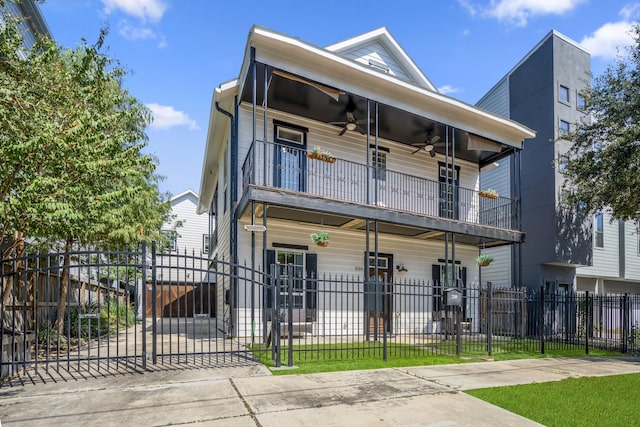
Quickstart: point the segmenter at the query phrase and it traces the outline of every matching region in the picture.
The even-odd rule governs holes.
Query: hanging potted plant
[[[494,258],[488,255],[481,255],[476,258],[476,262],[478,266],[483,267],[487,266],[492,262],[494,261]]]
[[[329,151],[323,150],[319,147],[315,146],[312,152],[307,152],[307,157],[313,159],[324,161],[329,163],[333,163],[336,161],[336,157],[332,155]]]
[[[479,191],[479,196],[486,198],[493,199],[497,199],[499,196],[496,190],[490,188],[488,189]]]
[[[324,231],[319,231],[317,232],[311,233],[310,238],[311,236],[311,241],[317,245],[322,247],[326,247],[329,246],[329,239],[330,237],[328,232]]]

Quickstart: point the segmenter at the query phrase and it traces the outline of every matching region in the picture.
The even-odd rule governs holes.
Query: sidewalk
[[[158,370],[141,374],[111,375],[92,379],[0,388],[0,419],[2,427],[11,426],[53,425],[64,426],[134,425],[146,426],[191,424],[198,426],[369,426],[427,425],[521,426],[538,424],[462,393],[467,389],[560,380],[571,377],[613,375],[640,371],[640,358],[567,358],[563,359],[535,359],[373,370],[285,376],[272,376],[261,364],[243,367]]]

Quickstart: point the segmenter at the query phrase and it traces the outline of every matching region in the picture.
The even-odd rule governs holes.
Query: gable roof
[[[433,84],[401,47],[384,26],[374,30],[326,47],[325,49],[369,66],[376,68],[378,64],[387,67],[388,73],[417,86],[433,91],[438,92]]]
[[[170,200],[172,206],[176,205],[184,200],[190,200],[195,204],[197,204],[198,200],[198,194],[193,191],[194,190],[189,189],[187,190],[182,192],[177,195],[172,197]]]

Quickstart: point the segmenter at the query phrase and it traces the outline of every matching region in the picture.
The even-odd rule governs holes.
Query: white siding
[[[364,266],[365,240],[363,231],[345,230],[335,227],[281,221],[270,219],[267,225],[268,250],[273,242],[308,246],[308,252],[318,253],[318,275],[329,274],[364,276]],[[379,252],[393,254],[394,266],[393,265],[394,277],[406,279],[430,279],[432,274],[432,264],[437,264],[439,259],[444,258],[444,245],[441,241],[411,239],[379,234]],[[456,248],[456,259],[461,261],[461,265],[467,268],[467,282],[478,282],[478,268],[475,262],[478,248],[458,244]],[[239,251],[238,256],[241,263],[251,260],[251,233],[243,231],[243,226],[249,222],[241,222],[239,229]],[[325,248],[316,246],[310,241],[310,234],[320,229],[330,233],[330,246]],[[262,260],[262,236],[256,242],[256,259]],[[409,270],[405,273],[400,273],[395,270],[397,264],[402,264]],[[373,241],[369,250],[374,251]]]
[[[171,212],[175,217],[172,223],[165,228],[173,228],[173,224],[177,222],[182,222],[182,227],[178,227],[176,230],[178,234],[177,241],[177,251],[182,252],[187,251],[190,255],[192,251],[197,255],[201,255],[203,234],[208,234],[208,215],[196,215],[197,199],[197,194],[188,191],[181,196],[175,198],[172,202]]]
[[[619,276],[619,267],[618,263],[619,255],[619,236],[618,221],[611,222],[609,215],[605,214],[603,219],[604,241],[604,248],[595,248],[595,240],[593,247],[593,264],[589,267],[581,267],[576,270],[578,276],[593,276],[606,277],[610,278]]]
[[[410,81],[416,84],[407,74],[394,58],[380,43],[372,43],[360,46],[356,49],[342,53],[347,57],[369,66],[369,59],[385,65],[389,68],[389,74],[397,77],[406,81]]]
[[[640,270],[639,239],[638,226],[631,221],[627,221],[625,224],[625,278],[636,281],[640,281]]]

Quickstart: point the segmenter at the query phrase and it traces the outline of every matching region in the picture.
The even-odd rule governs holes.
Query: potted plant
[[[315,146],[313,150],[311,152],[307,152],[307,157],[318,160],[324,161],[329,163],[333,163],[336,161],[336,157],[332,155],[329,151],[323,150],[319,147]]]
[[[324,231],[319,231],[317,232],[311,233],[310,237],[311,237],[312,242],[319,246],[324,247],[330,246],[329,245],[329,239],[330,237],[328,232]]]
[[[491,199],[497,199],[499,196],[496,190],[490,188],[488,189],[479,191],[479,195],[482,197],[488,198]]]
[[[488,255],[481,255],[476,258],[476,260],[477,264],[481,267],[483,267],[488,266],[492,261],[493,263],[494,258]]]

